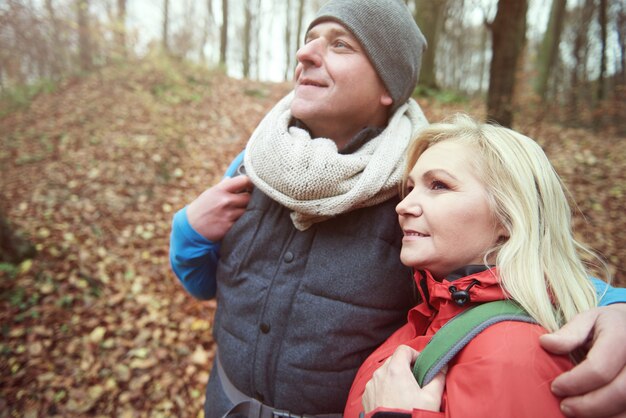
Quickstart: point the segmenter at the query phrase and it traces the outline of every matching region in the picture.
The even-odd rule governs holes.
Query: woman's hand
[[[428,384],[424,388],[420,388],[412,372],[411,366],[418,357],[419,352],[405,345],[400,345],[392,355],[380,368],[374,372],[372,379],[367,383],[362,399],[363,406],[366,413],[370,412],[379,407],[391,408],[408,410],[419,409],[434,411],[439,411],[443,392],[445,385],[445,374],[447,369],[441,372]]]

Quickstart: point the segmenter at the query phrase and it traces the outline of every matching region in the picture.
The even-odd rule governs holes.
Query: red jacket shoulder
[[[545,417],[562,416],[559,406],[559,399],[552,394],[550,387],[552,380],[561,373],[570,369],[574,364],[566,357],[553,355],[543,350],[539,344],[539,336],[547,332],[541,326],[520,322],[507,321],[490,326],[474,338],[457,356],[450,365],[446,381],[446,416],[500,416],[517,417],[540,416]]]

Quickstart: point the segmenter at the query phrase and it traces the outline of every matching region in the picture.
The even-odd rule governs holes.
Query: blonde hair
[[[458,141],[476,147],[479,158],[472,162],[487,190],[492,208],[499,222],[507,231],[509,236],[491,249],[484,259],[495,252],[501,286],[510,297],[515,300],[546,329],[554,331],[578,313],[597,306],[596,292],[579,254],[585,252],[598,260],[605,267],[606,281],[610,276],[603,261],[575,239],[571,227],[571,214],[563,184],[541,147],[533,140],[512,130],[500,126],[478,123],[466,115],[459,114],[450,120],[428,126],[409,146],[406,171],[403,183],[405,187],[408,174],[422,153],[432,145],[442,141]]]

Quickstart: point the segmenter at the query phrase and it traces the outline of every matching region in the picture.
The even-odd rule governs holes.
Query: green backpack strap
[[[499,300],[478,305],[463,312],[453,318],[438,331],[417,358],[412,372],[421,388],[430,382],[443,367],[458,354],[461,349],[483,330],[492,325],[504,321],[516,321],[532,323],[537,323],[534,319],[516,303],[510,300]]]

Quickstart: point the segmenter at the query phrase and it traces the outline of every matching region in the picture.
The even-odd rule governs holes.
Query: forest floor
[[[28,108],[13,112],[0,118],[0,203],[12,224],[35,243],[38,256],[17,266],[0,263],[0,417],[80,416],[125,417],[201,417],[205,386],[214,354],[211,332],[215,302],[197,302],[185,293],[168,266],[168,241],[171,218],[176,211],[217,181],[267,110],[290,89],[290,85],[235,80],[199,67],[150,60],[100,70],[95,74],[67,81],[53,92],[39,95]],[[626,286],[626,271],[619,262],[626,259],[626,159],[625,138],[609,130],[599,133],[549,123],[550,116],[534,117],[521,115],[515,127],[540,142],[562,176],[578,206],[574,212],[575,234],[606,257],[617,285]],[[433,99],[417,98],[429,119],[434,122],[455,111],[464,111],[482,119],[485,105],[474,101],[446,104]]]

